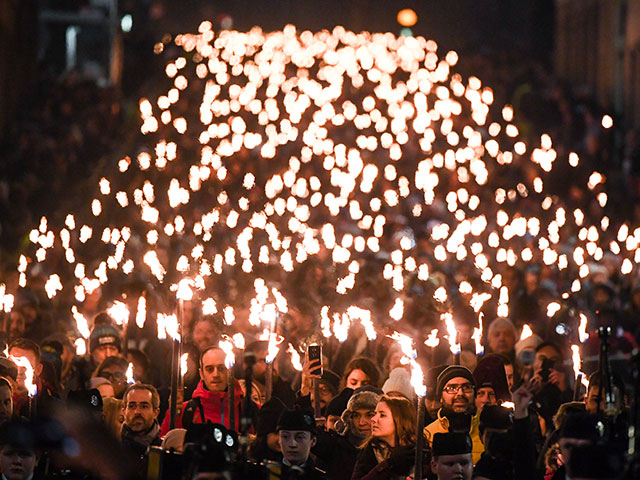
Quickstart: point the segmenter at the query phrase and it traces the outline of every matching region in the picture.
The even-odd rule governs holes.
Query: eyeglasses
[[[121,382],[126,380],[126,376],[122,373],[120,372],[103,372],[99,375],[101,376],[112,382]]]
[[[443,392],[447,393],[448,394],[456,394],[461,389],[464,394],[468,394],[473,392],[474,390],[474,386],[469,383],[465,384],[459,385],[448,385],[443,388]]]

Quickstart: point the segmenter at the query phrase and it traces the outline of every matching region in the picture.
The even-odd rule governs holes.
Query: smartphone
[[[321,376],[323,372],[322,361],[322,348],[321,344],[310,344],[307,349],[307,355],[310,363],[319,362],[319,366],[309,372],[313,375],[317,375]]]
[[[550,359],[546,358],[544,358],[542,362],[542,364],[540,372],[540,376],[544,382],[548,382],[551,369],[554,367],[554,361]]]

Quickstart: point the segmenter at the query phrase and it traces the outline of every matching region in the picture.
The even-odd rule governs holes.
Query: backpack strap
[[[200,397],[195,397],[188,401],[183,410],[182,419],[182,424],[183,428],[188,429],[193,423],[193,418],[197,408],[201,421],[200,423],[205,423],[205,419],[204,410],[201,401]]]

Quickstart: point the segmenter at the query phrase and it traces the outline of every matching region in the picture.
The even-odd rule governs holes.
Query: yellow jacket
[[[480,457],[484,451],[484,446],[481,441],[479,431],[479,421],[480,413],[479,411],[472,417],[471,428],[469,433],[472,441],[472,453],[474,466],[479,461]],[[447,418],[442,415],[442,408],[438,412],[438,418],[430,424],[424,428],[424,433],[428,443],[431,447],[433,436],[437,433],[446,433],[449,429],[449,422]]]

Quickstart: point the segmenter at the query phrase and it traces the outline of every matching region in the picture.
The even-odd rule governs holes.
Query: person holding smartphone
[[[320,344],[311,344],[308,348],[305,357],[305,361],[302,372],[302,380],[297,405],[302,408],[311,409],[315,404],[315,393],[313,385],[313,380],[318,378],[318,396],[321,416],[323,416],[330,401],[338,392],[338,388],[340,381],[340,377],[332,371],[323,368],[322,357],[322,350]]]
[[[536,349],[535,358],[532,366],[533,368],[532,377],[542,386],[534,398],[532,403],[536,406],[536,410],[538,414],[543,420],[545,425],[553,425],[553,417],[558,410],[561,404],[572,400],[572,392],[568,387],[567,376],[563,369],[564,354],[559,346],[551,342],[543,342]]]

